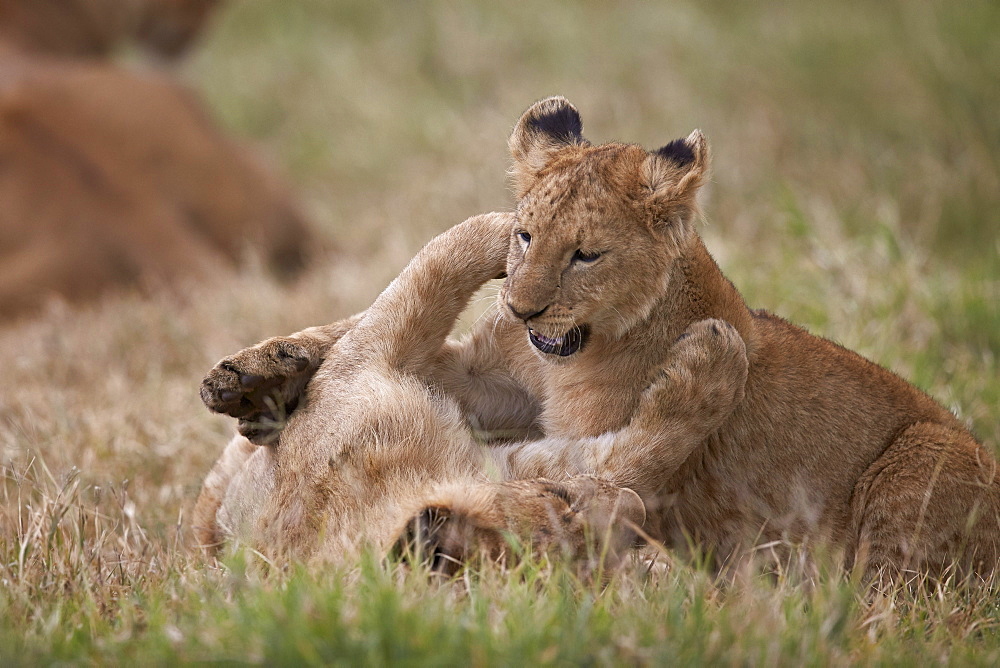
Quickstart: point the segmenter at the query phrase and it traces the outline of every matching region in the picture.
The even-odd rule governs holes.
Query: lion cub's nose
[[[532,312],[522,311],[519,310],[508,300],[507,305],[513,315],[518,318],[526,322],[531,319],[540,315],[547,310],[548,306],[544,307],[540,310]]]

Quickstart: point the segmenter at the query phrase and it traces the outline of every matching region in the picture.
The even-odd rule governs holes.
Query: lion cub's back
[[[797,514],[796,503],[824,509],[822,523],[840,524],[846,520],[852,491],[860,476],[903,430],[916,422],[931,422],[962,428],[958,420],[930,397],[888,370],[839,345],[816,336],[768,312],[754,312],[760,343],[751,354],[746,398],[719,435],[720,446],[738,456],[725,458],[731,463],[737,461],[741,470],[722,473],[753,488],[774,507],[760,509],[762,514]],[[789,487],[799,488],[789,495]]]

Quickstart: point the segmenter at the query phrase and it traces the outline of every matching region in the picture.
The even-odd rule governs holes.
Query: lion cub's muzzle
[[[530,343],[543,354],[564,358],[578,353],[586,344],[589,333],[589,327],[585,325],[576,325],[562,305],[550,303],[542,308],[524,308],[512,301],[509,295],[501,298],[511,316],[523,322],[526,326]],[[568,326],[572,327],[561,332],[558,330]]]
[[[585,344],[589,334],[589,328],[585,326],[575,326],[560,336],[548,337],[528,327],[528,338],[532,345],[543,353],[563,357],[568,357],[580,351]]]

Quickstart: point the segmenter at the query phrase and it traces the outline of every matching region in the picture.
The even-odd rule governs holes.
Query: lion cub
[[[433,358],[433,382],[439,392],[456,399],[471,426],[487,430],[522,430],[546,435],[542,441],[497,447],[519,476],[558,478],[584,473],[636,490],[647,508],[646,532],[678,549],[691,544],[711,553],[720,567],[739,562],[757,544],[823,543],[844,555],[845,564],[873,577],[912,568],[940,570],[954,563],[984,574],[995,568],[1000,542],[1000,487],[995,459],[948,410],[886,369],[764,311],[749,309],[737,289],[724,277],[695,230],[696,196],[709,170],[709,147],[700,131],[651,152],[627,143],[592,144],[583,137],[580,115],[567,100],[555,96],[527,109],[510,136],[517,206],[506,265],[507,278],[499,294],[500,324],[486,323],[461,341],[447,341]],[[319,377],[302,393],[313,373],[354,320],[267,341],[223,361],[206,378],[201,394],[209,408],[241,418],[241,431],[257,443],[275,439],[281,430],[272,408],[287,410],[322,387]],[[733,363],[671,369],[673,344],[697,324],[723,341],[738,340],[749,368]],[[601,436],[642,420],[684,424],[676,439],[613,439]],[[665,376],[676,390],[661,395],[660,413],[640,408],[647,387]],[[712,405],[684,398],[676,387],[713,387],[722,399]]]
[[[233,540],[247,543],[265,555],[323,562],[349,560],[366,546],[385,551],[395,543],[415,541],[437,570],[451,572],[468,559],[481,554],[493,559],[505,559],[511,533],[539,548],[566,552],[583,572],[614,565],[631,542],[646,513],[637,493],[591,475],[560,475],[558,482],[538,477],[534,472],[549,469],[549,453],[577,445],[597,451],[637,449],[634,444],[691,448],[712,429],[742,395],[741,384],[691,383],[694,377],[745,377],[747,364],[743,343],[731,328],[713,321],[696,323],[666,356],[663,374],[647,387],[630,424],[593,438],[568,441],[552,438],[494,448],[485,447],[473,437],[456,401],[437,387],[443,343],[459,314],[482,283],[503,271],[514,218],[507,213],[473,217],[431,241],[328,352],[276,447],[256,448],[240,437],[229,445],[207,478],[195,509],[195,527],[202,546]],[[226,362],[213,373],[217,385],[246,381]],[[288,348],[273,350],[279,358]]]

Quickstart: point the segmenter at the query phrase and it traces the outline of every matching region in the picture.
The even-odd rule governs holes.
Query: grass
[[[532,100],[559,92],[579,105],[592,140],[622,138],[657,147],[700,126],[713,142],[716,175],[705,200],[708,246],[748,299],[853,348],[908,377],[958,413],[993,450],[1000,446],[1000,196],[1000,9],[989,0],[904,2],[627,3],[391,3],[262,0],[229,5],[181,73],[231,132],[250,139],[295,183],[318,228],[342,250],[289,289],[252,267],[179,292],[145,296],[124,293],[84,309],[53,304],[43,317],[0,330],[4,382],[0,394],[0,663],[163,663],[185,661],[484,664],[720,663],[817,665],[946,663],[994,665],[1000,661],[1000,599],[996,590],[922,585],[877,596],[860,592],[840,573],[796,573],[718,584],[699,566],[662,555],[655,569],[638,562],[606,586],[577,582],[557,566],[531,562],[506,573],[490,568],[447,584],[370,560],[354,568],[317,574],[296,570],[261,577],[246,554],[216,565],[187,550],[187,516],[201,480],[233,428],[229,421],[207,414],[196,395],[199,378],[220,356],[265,337],[322,322],[362,309],[428,237],[474,212],[507,207],[505,134]]]

